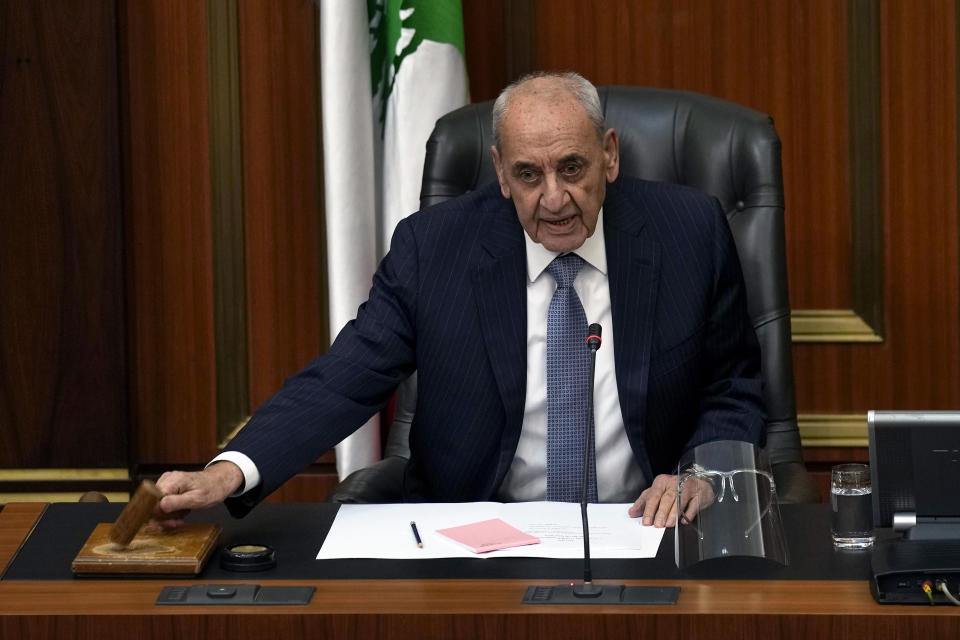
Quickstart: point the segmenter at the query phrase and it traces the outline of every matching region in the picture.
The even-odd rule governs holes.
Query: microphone
[[[595,358],[595,353],[601,345],[602,341],[601,337],[602,329],[598,323],[591,323],[588,328],[588,336],[586,343],[593,353],[593,357]],[[590,402],[592,403],[592,392]],[[593,386],[591,382],[591,391]]]
[[[590,563],[589,530],[587,511],[589,492],[590,460],[590,444],[593,439],[594,415],[594,386],[596,362],[596,352],[600,348],[602,341],[601,337],[602,329],[598,323],[591,323],[588,328],[588,336],[586,342],[590,352],[590,366],[588,400],[587,421],[585,427],[584,452],[582,478],[581,510],[584,550],[584,579],[582,584],[575,585],[572,591],[574,596],[578,598],[596,598],[602,595],[603,587],[592,583],[592,572]]]
[[[592,572],[590,564],[589,531],[587,512],[589,494],[590,456],[590,444],[593,439],[594,415],[594,385],[596,361],[596,353],[602,342],[600,324],[592,323],[588,328],[587,344],[590,351],[590,366],[587,419],[585,429],[581,500],[580,501],[584,548],[584,578],[582,583],[577,584],[572,581],[566,584],[549,586],[533,585],[526,589],[522,602],[526,604],[554,604],[643,605],[655,604],[668,605],[675,604],[681,587],[627,586],[623,584],[596,585],[592,581]]]

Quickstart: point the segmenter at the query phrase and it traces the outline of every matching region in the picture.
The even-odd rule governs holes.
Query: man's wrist
[[[210,473],[223,488],[225,497],[226,496],[242,493],[244,489],[245,480],[243,472],[238,465],[228,460],[215,460],[204,471]]]
[[[252,490],[259,485],[261,480],[259,472],[254,462],[246,455],[239,451],[232,450],[228,450],[220,453],[207,465],[208,467],[214,463],[225,461],[230,462],[237,466],[241,472],[243,477],[236,490],[227,497],[237,497]]]

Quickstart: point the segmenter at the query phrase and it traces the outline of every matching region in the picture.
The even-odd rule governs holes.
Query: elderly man
[[[413,215],[398,224],[389,253],[377,269],[369,299],[327,352],[294,377],[258,411],[215,462],[199,473],[170,472],[160,478],[163,512],[207,506],[225,500],[234,513],[243,513],[367,420],[414,369],[418,372],[418,403],[410,437],[411,456],[404,477],[404,495],[409,501],[532,500],[576,500],[580,494],[589,356],[584,343],[589,321],[603,325],[605,343],[597,355],[595,437],[590,445],[589,491],[592,500],[634,502],[629,514],[657,527],[676,524],[674,467],[683,451],[709,440],[728,439],[759,442],[764,427],[757,341],[747,315],[742,275],[729,229],[716,201],[692,189],[619,176],[618,133],[605,127],[596,89],[579,75],[541,73],[523,78],[503,91],[495,105],[493,158],[499,182]]]

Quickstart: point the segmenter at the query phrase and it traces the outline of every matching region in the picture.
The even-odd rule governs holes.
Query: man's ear
[[[603,142],[606,180],[612,183],[619,176],[619,141],[615,130],[611,128],[606,131]]]
[[[504,176],[504,170],[502,166],[499,153],[495,145],[490,148],[495,169],[501,192],[504,198],[510,198],[510,190]]]

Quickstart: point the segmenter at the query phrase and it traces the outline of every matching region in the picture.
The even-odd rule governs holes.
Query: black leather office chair
[[[749,312],[761,345],[764,394],[768,413],[766,444],[781,502],[819,502],[818,492],[803,464],[795,404],[783,213],[784,209],[780,141],[769,116],[730,102],[692,92],[634,87],[599,87],[607,125],[617,130],[620,141],[620,172],[625,175],[692,186],[716,197],[725,211],[735,239],[746,283]],[[493,142],[491,121],[492,101],[465,106],[442,117],[428,140],[420,207],[435,205],[497,179],[489,150]],[[400,485],[408,451],[406,443],[415,407],[416,374],[398,390],[397,406],[384,460],[350,475],[328,498],[336,502],[388,502],[401,500]]]

